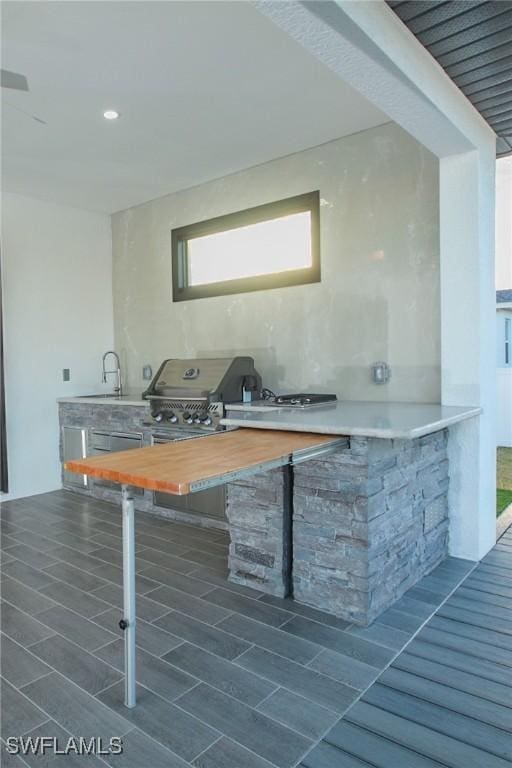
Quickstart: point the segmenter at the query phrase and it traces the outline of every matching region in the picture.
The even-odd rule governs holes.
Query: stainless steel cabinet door
[[[62,426],[62,445],[63,461],[75,459],[86,458],[87,454],[87,430],[83,428],[78,427]],[[67,484],[85,488],[88,487],[88,479],[86,475],[70,472],[64,469],[63,472],[63,481]]]
[[[181,496],[155,491],[153,497],[156,505],[175,510],[198,514],[225,520],[225,485],[221,485],[201,491]]]
[[[204,515],[224,520],[226,519],[225,510],[225,486],[223,485],[201,491],[181,496],[155,491],[153,495],[154,504],[177,511],[183,511],[194,514]],[[167,435],[154,434],[152,442],[155,445],[195,438],[202,434],[195,431],[188,431],[180,429],[167,429]]]

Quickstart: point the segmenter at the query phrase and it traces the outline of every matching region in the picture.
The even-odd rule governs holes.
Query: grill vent
[[[218,411],[220,405],[222,411],[222,405],[218,403],[212,403],[208,405],[205,401],[201,400],[197,401],[189,401],[170,400],[166,401],[158,401],[158,403],[155,407],[156,410],[164,412],[169,411],[177,411],[200,412],[207,411],[211,413]]]
[[[205,405],[204,401],[187,401],[170,400],[166,401],[158,401],[158,410],[167,411],[183,411],[183,410],[191,412],[199,411],[204,409]]]

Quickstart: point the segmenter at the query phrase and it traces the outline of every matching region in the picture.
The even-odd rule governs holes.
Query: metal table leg
[[[124,618],[119,624],[124,631],[125,645],[125,706],[131,708],[136,705],[136,604],[135,581],[135,544],[133,491],[129,485],[122,485],[122,519],[123,541],[123,581],[124,603]]]

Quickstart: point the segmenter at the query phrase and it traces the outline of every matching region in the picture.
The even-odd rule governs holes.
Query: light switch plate
[[[65,382],[69,382],[70,380],[70,369],[68,368],[63,368],[62,371],[62,380]]]
[[[143,366],[142,371],[142,378],[145,380],[151,380],[153,375],[152,369],[151,365],[147,364]]]

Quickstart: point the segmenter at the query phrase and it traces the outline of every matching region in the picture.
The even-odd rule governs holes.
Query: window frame
[[[321,278],[320,259],[320,192],[316,191],[269,203],[173,229],[171,233],[172,263],[172,298],[174,302],[294,286],[319,282]],[[307,211],[311,213],[311,248],[312,262],[310,267],[217,282],[191,286],[186,284],[187,266],[187,241],[194,238],[226,231],[283,217],[289,215]]]

